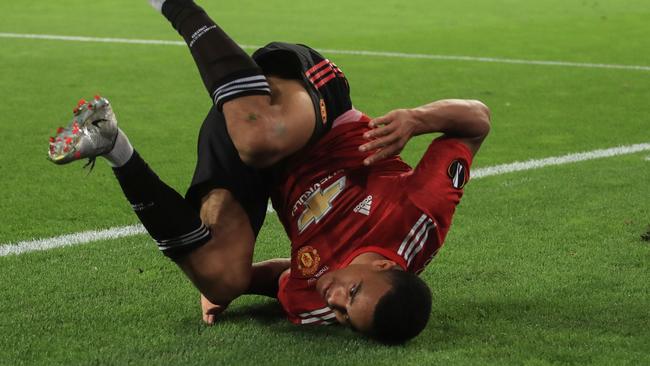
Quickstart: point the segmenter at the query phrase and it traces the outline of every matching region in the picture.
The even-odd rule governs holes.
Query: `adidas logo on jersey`
[[[370,213],[370,211],[372,203],[372,195],[370,195],[367,197],[356,206],[353,211],[356,213],[359,213],[368,216]]]

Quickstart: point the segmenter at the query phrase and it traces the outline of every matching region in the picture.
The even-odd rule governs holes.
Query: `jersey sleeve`
[[[443,136],[434,140],[430,145],[411,175],[406,178],[406,189],[409,199],[419,208],[431,217],[435,219],[438,226],[445,234],[450,226],[455,209],[463,195],[463,189],[470,177],[470,166],[472,162],[472,154],[468,147],[458,139]]]
[[[312,286],[305,286],[307,281],[299,281],[292,279],[290,273],[284,273],[279,280],[279,286],[278,299],[284,310],[289,321],[295,324],[302,325],[330,325],[336,323],[335,315],[332,309],[325,304]]]
[[[279,290],[277,296],[278,300],[283,308],[287,316],[288,320],[295,324],[299,324],[300,320],[297,316],[290,311],[289,306],[290,301],[289,294],[287,287],[290,277],[289,273],[283,273],[279,280]]]

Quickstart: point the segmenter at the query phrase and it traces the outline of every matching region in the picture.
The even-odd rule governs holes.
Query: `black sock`
[[[188,253],[206,243],[211,239],[210,231],[202,222],[197,212],[175,191],[160,180],[135,150],[129,161],[121,167],[113,169],[125,195],[140,220],[153,239],[157,242],[160,250],[167,256],[176,261],[180,260]]]
[[[163,4],[162,11],[165,16],[184,39],[189,47],[205,86],[219,110],[226,101],[247,95],[270,95],[270,88],[260,68],[250,56],[243,50],[217,25],[208,16],[203,9],[190,0],[168,0]]]
[[[195,13],[205,12],[202,8],[195,4],[193,0],[166,0],[161,10],[163,14],[172,24],[175,29],[179,30],[180,24],[189,16]]]

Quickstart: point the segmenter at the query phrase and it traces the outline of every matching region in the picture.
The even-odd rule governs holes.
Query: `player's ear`
[[[376,259],[378,260],[374,260],[371,264],[374,270],[379,271],[384,271],[392,269],[396,266],[397,266],[396,262],[386,259]]]

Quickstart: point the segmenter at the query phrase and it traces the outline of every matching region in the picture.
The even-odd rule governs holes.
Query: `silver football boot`
[[[48,159],[56,164],[66,164],[73,161],[88,158],[90,163],[94,164],[96,157],[111,151],[115,143],[118,132],[117,121],[108,100],[100,96],[96,96],[90,103],[82,99],[73,111],[74,116],[70,124],[65,128],[59,127],[55,137],[50,137]]]

